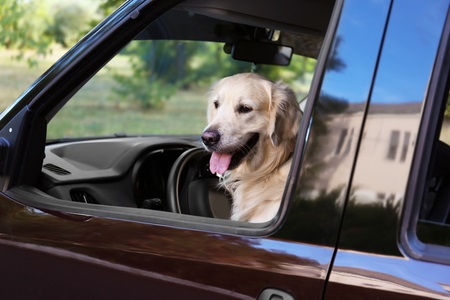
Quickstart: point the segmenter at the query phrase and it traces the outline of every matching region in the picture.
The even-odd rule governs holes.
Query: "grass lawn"
[[[206,115],[205,111],[206,97],[199,92],[187,91],[177,92],[173,97],[166,101],[165,107],[160,110],[145,110],[134,107],[120,107],[113,105],[106,105],[99,107],[94,107],[82,104],[67,106],[63,108],[49,124],[48,131],[48,138],[102,135],[110,135],[116,133],[139,134],[200,134],[206,124]]]
[[[38,58],[40,62],[37,67],[30,68],[25,60],[18,61],[14,58],[17,53],[13,51],[7,51],[3,49],[0,49],[0,110],[2,111],[17,99],[17,97],[24,91],[47,69],[53,64],[62,53],[59,51],[53,55],[50,55],[46,57]]]

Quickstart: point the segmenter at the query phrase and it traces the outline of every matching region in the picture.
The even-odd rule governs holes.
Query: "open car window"
[[[448,56],[449,51],[448,44],[442,43],[440,50],[441,54],[437,59],[428,94],[422,126],[422,130],[417,143],[419,150],[412,168],[411,177],[421,184],[409,186],[409,197],[414,200],[406,206],[403,224],[402,245],[407,253],[414,258],[439,263],[449,264],[450,260],[449,252],[450,242],[450,171],[450,124],[449,120],[450,102],[450,79],[449,64],[442,62],[443,58]]]
[[[450,177],[450,137],[449,114],[450,98],[448,90],[447,95],[443,102],[444,105],[439,114],[440,126],[437,130],[436,139],[433,144],[431,157],[428,168],[424,194],[419,215],[419,220],[417,224],[417,237],[425,245],[429,245],[425,253],[430,252],[447,252],[450,245],[450,187],[449,183]],[[445,255],[443,259],[448,260],[448,255]],[[440,245],[436,249],[435,245]]]
[[[191,216],[205,217],[223,231],[223,220],[248,221],[247,217],[233,217],[233,194],[236,186],[228,187],[221,183],[224,171],[211,170],[212,159],[228,160],[226,168],[233,169],[244,158],[234,159],[239,155],[256,155],[255,147],[261,135],[252,132],[252,137],[244,141],[238,150],[226,155],[220,150],[205,151],[204,131],[207,125],[208,99],[211,95],[211,88],[222,78],[244,73],[265,77],[293,100],[293,113],[281,109],[283,117],[263,127],[275,131],[263,136],[273,147],[286,143],[280,139],[289,132],[289,146],[285,147],[285,154],[274,172],[280,172],[281,183],[272,196],[281,200],[290,168],[301,112],[304,108],[317,59],[323,40],[323,35],[307,30],[284,29],[262,22],[249,21],[244,18],[225,18],[213,14],[174,8],[152,23],[124,47],[103,67],[67,100],[66,104],[56,112],[52,109],[46,133],[47,143],[39,190],[72,206],[71,212],[112,216],[116,218],[174,224],[196,222]],[[248,117],[250,111],[273,112],[273,116],[280,116],[275,111],[277,102],[259,107],[242,96],[238,106],[231,106],[230,112],[246,117],[240,132],[258,122]],[[278,219],[271,216],[253,219],[250,223],[264,223]],[[224,230],[234,232],[229,223],[225,223],[231,228]],[[276,213],[281,204],[271,210]],[[262,200],[266,195],[254,197]],[[282,122],[286,128],[281,131]]]
[[[224,77],[239,73],[254,72],[275,81],[280,80],[289,85],[295,92],[299,103],[307,95],[316,59],[297,53],[292,55],[286,66],[274,65],[272,61],[254,63],[233,58],[237,52],[233,47],[233,39],[239,39],[229,36],[211,38],[210,33],[215,30],[244,30],[246,34],[257,34],[262,36],[264,41],[249,45],[240,45],[244,55],[255,56],[270,42],[277,46],[284,39],[291,38],[291,34],[268,28],[261,28],[225,22],[199,15],[184,13],[175,10],[148,28],[131,42],[76,93],[69,102],[48,124],[47,139],[73,138],[93,136],[168,134],[192,134],[199,135],[205,127],[208,90],[213,83]],[[201,21],[203,27],[193,36],[188,31],[182,32],[178,29],[171,32],[166,29],[178,18],[194,23]],[[318,55],[317,51],[304,53],[308,55]]]

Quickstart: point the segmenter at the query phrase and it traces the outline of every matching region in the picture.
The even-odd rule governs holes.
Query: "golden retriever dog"
[[[294,149],[298,129],[302,114],[293,91],[286,85],[279,82],[274,83],[257,74],[251,73],[245,73],[223,78],[211,88],[207,112],[208,125],[203,132],[202,139],[205,148],[212,153],[209,166],[211,173],[220,175],[223,184],[233,197],[231,219],[236,221],[263,222],[270,220],[277,214],[283,194],[291,163],[291,157]]]

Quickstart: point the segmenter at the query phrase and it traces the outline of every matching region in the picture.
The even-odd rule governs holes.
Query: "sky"
[[[442,26],[446,16],[447,8],[445,1],[401,0],[394,3],[390,17],[373,92],[372,101],[379,103],[400,103],[421,101],[423,99],[441,35]],[[345,2],[341,18],[341,24],[337,33],[343,37],[342,41],[338,49],[339,55],[347,66],[340,71],[331,71],[326,74],[323,86],[326,93],[345,99],[351,102],[361,102],[367,99],[372,76],[384,30],[385,22],[388,15],[390,0],[374,0],[368,1],[350,0]],[[426,6],[420,5],[426,2]]]

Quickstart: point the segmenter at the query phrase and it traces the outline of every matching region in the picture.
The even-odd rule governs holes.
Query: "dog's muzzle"
[[[220,133],[216,130],[206,130],[202,135],[202,140],[207,150],[212,152],[210,163],[210,169],[212,173],[223,174],[227,170],[231,170],[238,166],[241,162],[254,147],[257,143],[259,139],[259,134],[254,132],[244,145],[240,145],[236,148],[232,148],[226,151],[220,147],[219,140],[220,142]]]
[[[212,147],[218,143],[220,139],[220,133],[216,130],[208,130],[204,131],[201,138],[203,143],[206,147]]]

